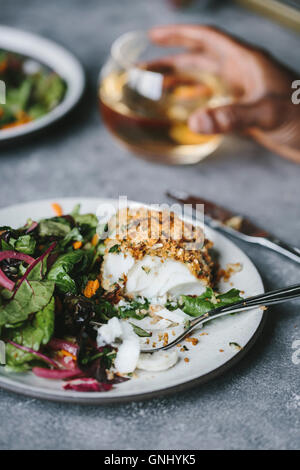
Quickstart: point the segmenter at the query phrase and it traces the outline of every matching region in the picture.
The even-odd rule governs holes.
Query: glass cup
[[[137,155],[158,162],[170,164],[192,164],[198,162],[213,152],[221,144],[222,136],[218,135],[203,135],[192,132],[187,125],[188,118],[192,112],[200,108],[217,106],[231,102],[231,96],[219,77],[210,73],[192,68],[182,68],[166,63],[166,57],[170,55],[170,49],[157,46],[151,43],[146,32],[136,32],[125,33],[112,44],[110,56],[101,70],[99,84],[99,99],[100,109],[104,123],[111,132],[120,142]]]

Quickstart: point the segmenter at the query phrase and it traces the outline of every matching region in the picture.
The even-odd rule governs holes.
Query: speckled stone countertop
[[[260,46],[267,48],[282,61],[296,68],[299,57],[299,38],[296,34],[225,1],[200,2],[184,12],[172,10],[164,0],[116,0],[109,2],[102,0],[27,1],[15,0],[1,6],[1,23],[38,33],[55,40],[75,53],[85,66],[88,78],[88,89],[83,105],[67,122],[23,144],[0,149],[0,207],[15,203],[61,196],[92,196],[115,197],[126,194],[128,198],[149,202],[166,202],[165,190],[171,186],[203,195],[252,217],[257,223],[291,243],[300,246],[300,167],[282,159],[246,140],[228,139],[213,156],[194,167],[172,167],[155,165],[136,158],[118,147],[100,122],[96,104],[96,86],[98,72],[107,55],[111,42],[123,32],[162,23],[181,22],[194,22],[214,23]],[[300,305],[295,302],[272,310],[265,331],[252,351],[226,375],[191,391],[151,401],[101,407],[68,405],[42,401],[0,391],[0,448],[51,449],[297,449],[300,442],[300,399],[299,380],[300,366],[292,363],[293,342],[300,339],[299,316]],[[247,252],[258,268],[268,289],[299,282],[299,266],[265,250],[240,244]]]

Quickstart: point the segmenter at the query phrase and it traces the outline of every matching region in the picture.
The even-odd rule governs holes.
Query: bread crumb
[[[194,346],[197,345],[199,340],[197,338],[191,337],[192,338],[187,338],[186,340],[187,342],[191,342]]]
[[[226,270],[220,268],[217,274],[217,280],[220,281],[223,277],[224,281],[225,282],[229,282],[230,279],[232,275],[242,270],[242,266],[241,263],[228,263],[226,266]]]

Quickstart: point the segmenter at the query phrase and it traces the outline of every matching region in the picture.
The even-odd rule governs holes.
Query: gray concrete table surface
[[[215,154],[198,165],[190,167],[159,166],[136,158],[117,146],[101,123],[96,106],[96,87],[98,72],[106,57],[112,41],[123,32],[162,23],[198,22],[218,24],[237,35],[269,50],[282,61],[295,68],[299,67],[299,35],[227,2],[196,2],[195,6],[184,11],[172,10],[164,0],[116,0],[112,2],[93,0],[42,1],[38,0],[13,0],[1,3],[1,23],[29,30],[55,40],[75,53],[85,66],[88,78],[88,89],[83,105],[68,121],[25,143],[0,149],[0,207],[20,202],[65,196],[92,196],[115,197],[126,194],[129,198],[149,202],[166,202],[165,190],[171,186],[201,194],[240,212],[250,215],[257,223],[291,243],[300,246],[300,222],[299,211],[300,189],[300,167],[273,154],[246,140],[229,138]],[[0,448],[45,449],[251,449],[299,449],[300,408],[299,367],[292,362],[293,342],[300,339],[299,322],[299,305],[295,302],[272,310],[264,333],[252,351],[226,375],[191,391],[151,401],[102,407],[69,405],[42,401],[0,391]],[[265,250],[240,244],[256,264],[268,289],[299,282],[299,266]]]

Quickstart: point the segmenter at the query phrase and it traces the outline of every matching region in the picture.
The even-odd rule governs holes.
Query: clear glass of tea
[[[225,104],[231,101],[230,95],[220,78],[212,74],[196,68],[181,68],[166,64],[163,58],[170,55],[170,51],[151,43],[146,32],[129,32],[118,38],[112,45],[110,56],[101,70],[99,84],[99,104],[104,123],[116,138],[120,142],[137,155],[162,163],[175,164],[192,164],[198,162],[213,152],[220,144],[222,136],[218,135],[203,135],[192,132],[187,125],[189,115],[194,111],[202,107],[210,107]]]

